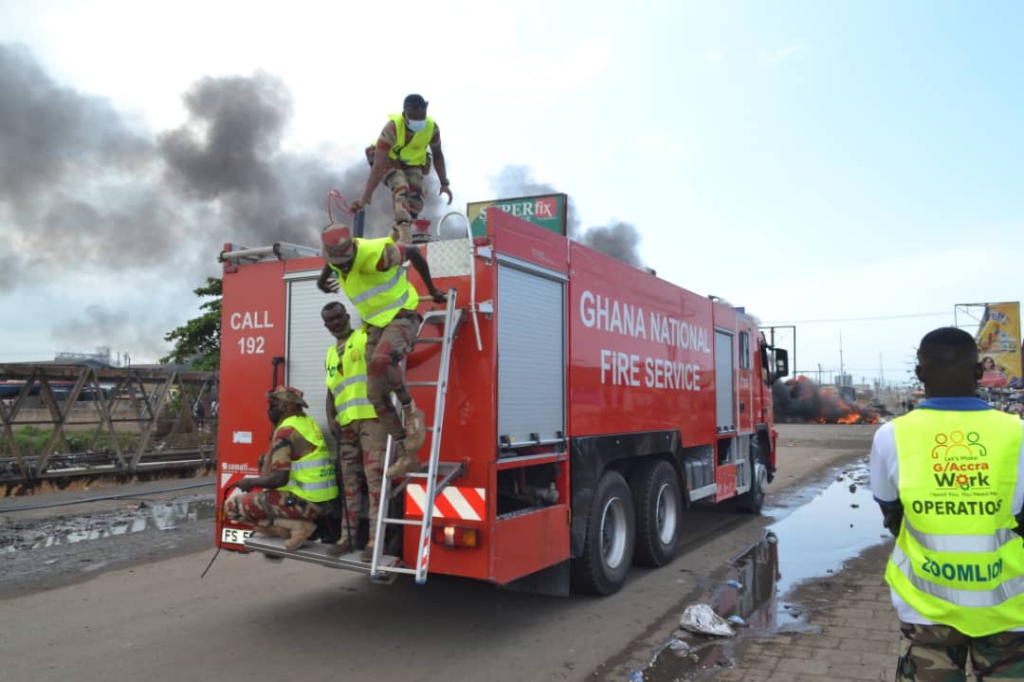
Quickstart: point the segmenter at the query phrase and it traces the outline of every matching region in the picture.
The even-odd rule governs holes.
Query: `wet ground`
[[[82,580],[99,571],[133,565],[164,557],[171,551],[191,551],[209,545],[214,532],[215,503],[212,485],[198,492],[180,492],[166,499],[127,498],[69,506],[22,510],[18,507],[34,506],[32,498],[18,501],[20,506],[8,505],[0,509],[0,597],[23,593],[28,590],[48,589]],[[38,502],[39,506],[47,504],[44,498]]]
[[[707,679],[718,669],[732,666],[741,655],[747,638],[763,638],[784,633],[814,631],[804,619],[804,606],[791,598],[803,582],[830,576],[840,571],[845,563],[867,549],[885,543],[890,537],[882,528],[880,514],[870,494],[868,463],[866,456],[851,466],[836,471],[827,486],[812,485],[776,501],[775,505],[764,509],[763,514],[774,518],[763,540],[735,559],[713,584],[708,584],[708,605],[732,630],[734,636],[719,636],[697,633],[680,626],[646,667],[633,673],[632,682],[666,682]]]

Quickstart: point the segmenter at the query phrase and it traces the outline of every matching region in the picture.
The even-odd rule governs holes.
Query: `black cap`
[[[409,94],[404,101],[404,108],[418,108],[422,107],[425,108],[428,106],[428,102],[419,94]]]

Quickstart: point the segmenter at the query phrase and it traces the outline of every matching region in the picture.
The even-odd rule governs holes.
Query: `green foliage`
[[[94,431],[66,430],[65,435],[70,449],[67,453],[59,442],[55,449],[55,454],[82,453],[90,449],[99,450],[106,448],[113,449],[115,439],[120,445],[123,452],[132,450],[137,446],[140,435],[136,433],[116,433],[102,432],[97,435]],[[32,425],[27,425],[14,430],[14,436],[20,453],[24,456],[36,456],[40,455],[46,442],[53,433],[53,429],[41,429]],[[5,437],[0,437],[0,455],[12,455],[13,451]]]
[[[200,310],[205,311],[198,317],[192,319],[167,334],[163,339],[175,345],[168,356],[161,358],[162,363],[173,362],[181,364],[191,364],[195,371],[215,371],[219,370],[221,328],[222,282],[220,278],[208,277],[205,285],[193,290],[196,295],[202,297],[212,297],[200,304]]]

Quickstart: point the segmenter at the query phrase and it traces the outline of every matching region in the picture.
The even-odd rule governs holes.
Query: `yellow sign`
[[[988,303],[976,337],[984,374],[979,382],[982,387],[1020,389],[1024,387],[1024,379],[1022,379],[1020,310],[1020,302]]]

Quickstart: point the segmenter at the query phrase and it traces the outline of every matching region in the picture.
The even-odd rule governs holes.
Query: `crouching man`
[[[339,496],[335,461],[327,449],[323,436],[315,420],[304,413],[303,408],[308,406],[301,391],[291,387],[280,386],[268,394],[268,415],[275,428],[268,453],[260,457],[260,477],[243,479],[235,485],[245,494],[230,496],[224,504],[225,517],[236,523],[255,526],[257,533],[286,539],[285,548],[291,551],[300,548],[316,529],[316,517],[327,510],[322,506]],[[249,492],[254,488],[263,488],[258,492]]]

